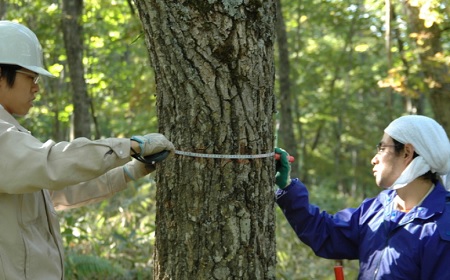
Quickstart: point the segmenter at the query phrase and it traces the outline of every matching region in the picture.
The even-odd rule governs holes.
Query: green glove
[[[280,148],[275,148],[275,153],[276,153],[280,155],[280,159],[276,161],[276,175],[275,180],[278,187],[278,188],[283,189],[287,187],[290,183],[291,182],[290,175],[291,167],[289,162],[288,159],[289,154],[284,150]]]

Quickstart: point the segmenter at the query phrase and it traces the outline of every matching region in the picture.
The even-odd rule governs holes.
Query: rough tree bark
[[[74,111],[73,115],[74,119],[74,137],[91,137],[91,126],[89,109],[90,107],[90,102],[87,91],[87,86],[84,78],[83,53],[83,35],[82,26],[79,21],[83,8],[83,0],[63,0],[63,9],[62,23],[64,43],[67,54],[67,58],[71,83],[73,90],[73,99]]]
[[[135,0],[143,26],[157,85],[157,105],[160,131],[173,141],[178,150],[208,154],[254,155],[273,152],[274,76],[273,47],[274,37],[275,3],[271,0],[233,1],[221,0],[199,1]],[[158,183],[157,198],[156,239],[154,255],[154,279],[274,279],[276,258],[274,219],[274,197],[273,193],[274,163],[273,158],[243,160],[229,159],[209,159],[177,155],[159,165],[156,179]]]

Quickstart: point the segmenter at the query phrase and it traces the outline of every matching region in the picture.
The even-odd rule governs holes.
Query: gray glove
[[[133,159],[133,160],[127,163],[123,166],[124,173],[132,180],[134,181],[147,175],[155,170],[155,165],[145,164],[137,160]]]
[[[161,152],[162,151],[166,150],[173,154],[175,150],[174,146],[164,135],[157,133],[152,133],[142,136],[132,136],[130,140],[136,141],[139,145],[141,150],[139,155],[143,157]]]

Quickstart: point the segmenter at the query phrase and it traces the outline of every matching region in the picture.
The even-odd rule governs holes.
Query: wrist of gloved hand
[[[147,175],[155,170],[155,165],[145,164],[137,160],[133,159],[133,160],[127,163],[123,166],[124,173],[132,180],[134,181],[143,177]]]
[[[163,135],[158,133],[152,133],[142,136],[132,136],[130,139],[139,143],[140,151],[139,155],[144,157],[150,155],[158,153],[165,150],[170,151],[172,155],[175,149],[173,144]]]
[[[279,154],[280,155],[280,159],[276,161],[276,171],[275,182],[278,187],[278,188],[283,189],[287,187],[291,182],[290,174],[291,168],[290,164],[288,159],[289,155],[286,151],[280,148],[275,148],[275,153]]]

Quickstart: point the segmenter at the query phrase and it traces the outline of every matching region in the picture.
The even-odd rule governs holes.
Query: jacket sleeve
[[[309,204],[308,192],[305,186],[297,179],[293,179],[290,185],[283,190],[278,190],[277,195],[277,203],[286,217],[288,221],[302,242],[309,246],[315,253],[318,256],[331,259],[358,259],[359,224],[359,209],[345,209],[332,216],[325,211],[321,212],[317,206]]]
[[[37,191],[42,189],[57,190],[83,182],[89,181],[100,176],[109,170],[122,165],[130,160],[130,139],[110,138],[93,141],[85,138],[78,138],[70,142],[55,142],[50,140],[44,143],[41,142],[30,134],[18,130],[12,125],[6,122],[0,122],[0,169],[3,173],[0,177],[0,193],[18,194]]]
[[[117,167],[98,177],[92,180],[75,185],[67,187],[61,190],[50,191],[51,198],[55,209],[58,210],[65,210],[83,206],[101,201],[112,196],[116,193],[126,188],[127,184],[122,167]]]

